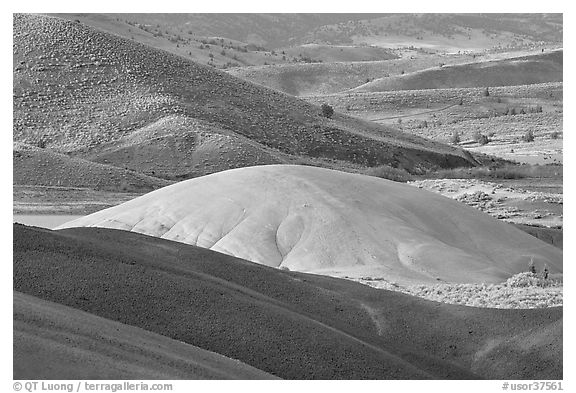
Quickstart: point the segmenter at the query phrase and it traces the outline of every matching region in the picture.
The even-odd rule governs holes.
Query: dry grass
[[[384,165],[380,166],[366,169],[363,174],[390,180],[398,182],[407,182],[413,180],[413,176],[405,170],[401,168],[394,168],[390,166]]]
[[[527,309],[563,306],[563,282],[562,275],[557,275],[544,280],[540,275],[524,272],[511,277],[505,282],[497,284],[446,284],[426,285],[404,286],[382,279],[366,277],[355,280],[375,288],[393,290],[439,302],[485,308],[518,309]]]
[[[506,164],[499,167],[485,167],[445,169],[427,173],[425,178],[444,179],[511,179],[534,178],[558,178],[563,176],[563,165],[520,165]]]

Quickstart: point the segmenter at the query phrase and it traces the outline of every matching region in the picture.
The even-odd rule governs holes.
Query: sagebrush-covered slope
[[[246,138],[254,143],[253,148],[259,151],[270,149],[296,157],[304,156],[370,166],[382,164],[401,165],[408,169],[473,165],[474,161],[460,149],[405,134],[397,130],[337,114],[331,119],[324,118],[319,107],[279,92],[264,88],[186,59],[69,21],[45,16],[15,14],[14,19],[14,140],[36,145],[40,143],[54,149],[87,158],[103,144],[128,141],[133,133],[175,115],[193,119],[195,126],[186,127],[186,131],[200,135],[205,127],[207,132]],[[110,164],[123,167],[126,156],[107,156]],[[186,141],[181,128],[175,132],[178,144]],[[237,138],[231,144],[241,150],[244,142]],[[247,159],[253,165],[263,162]],[[153,145],[156,140],[150,139],[146,142]],[[163,157],[150,156],[151,161]],[[217,151],[209,160],[216,159]]]

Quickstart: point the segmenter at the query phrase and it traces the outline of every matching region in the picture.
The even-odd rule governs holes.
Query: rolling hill
[[[232,68],[227,71],[231,75],[274,89],[296,96],[306,96],[317,95],[320,99],[323,95],[337,93],[349,90],[386,75],[399,75],[403,72],[412,72],[436,66],[441,62],[448,64],[459,63],[470,61],[470,57],[464,56],[438,55],[436,56],[408,56],[398,59],[377,61],[289,64],[270,66],[260,66]]]
[[[172,183],[168,181],[140,174],[129,170],[72,157],[49,150],[21,143],[14,143],[13,150],[13,185],[31,185],[90,188],[97,190],[143,192],[149,191],[163,187]]]
[[[98,145],[86,156],[87,160],[103,163],[120,163],[131,170],[166,179],[174,179],[194,177],[244,166],[286,163],[287,156],[235,133],[216,128],[212,125],[189,117],[173,115],[165,117],[116,141]]]
[[[123,231],[93,228],[79,228],[57,231],[14,225],[14,291],[93,314],[98,317],[143,329],[238,360],[279,377],[301,379],[366,379],[490,378],[501,379],[562,379],[562,308],[523,310],[482,309],[436,303],[395,292],[374,289],[351,281],[279,270],[185,244]],[[82,321],[93,320],[85,313],[73,313]]]
[[[416,171],[431,167],[469,166],[476,164],[471,157],[459,149],[405,134],[393,128],[376,125],[337,113],[330,119],[323,117],[319,107],[275,91],[261,87],[177,56],[89,28],[79,23],[46,16],[15,14],[14,22],[14,140],[35,145],[42,144],[56,151],[87,159],[104,144],[129,142],[133,133],[146,133],[146,127],[166,122],[174,116],[192,119],[194,124],[189,130],[201,138],[201,130],[208,126],[207,132],[239,137],[230,139],[227,149],[241,149],[248,138],[256,150],[271,149],[290,156],[341,162],[345,165],[403,165],[407,169]],[[106,163],[124,168],[124,158],[111,153]],[[170,151],[162,150],[161,154],[181,157],[181,153],[174,147]],[[262,162],[247,158],[253,165]],[[149,160],[162,159],[152,155]],[[149,151],[159,151],[156,147]]]
[[[142,329],[105,319],[76,309],[40,299],[14,291],[13,297],[14,331],[14,379],[204,379],[269,379],[273,377],[240,362]]]
[[[462,88],[525,85],[552,82],[563,82],[563,50],[559,50],[534,55],[502,60],[438,67],[401,75],[378,79],[350,90],[354,92],[371,92],[399,90],[441,89],[452,88]]]
[[[532,258],[539,267],[547,262],[553,272],[562,272],[562,251],[472,208],[444,197],[407,185],[372,177],[307,166],[273,165],[231,170],[174,184],[125,203],[64,224],[61,228],[91,226],[127,230],[199,246],[271,266],[321,274],[358,277],[369,276],[406,283],[456,282],[493,283],[503,281],[514,274],[524,271]]]
[[[130,23],[133,27],[131,34],[136,40],[143,28],[158,35],[173,37],[223,37],[274,49],[312,43],[333,45],[346,44],[362,44],[374,42],[383,47],[416,45],[441,49],[472,48],[477,50],[557,43],[562,41],[562,14],[497,14],[493,13],[477,14],[429,14],[336,13],[304,14],[300,13],[284,14],[243,13],[207,14],[190,13],[166,14],[151,13],[147,14],[124,13],[120,14],[58,14],[64,17],[103,25]]]

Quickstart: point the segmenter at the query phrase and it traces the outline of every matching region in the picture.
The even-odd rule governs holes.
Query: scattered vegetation
[[[485,166],[470,168],[443,169],[427,173],[424,177],[429,178],[462,179],[510,179],[533,178],[556,178],[563,175],[562,165],[530,165],[526,164],[522,165],[506,164],[499,166]]]
[[[410,173],[405,170],[401,168],[394,168],[390,166],[384,165],[367,169],[364,173],[365,175],[377,177],[390,180],[397,182],[405,182],[412,181],[413,177]]]
[[[555,307],[563,305],[563,281],[561,275],[545,277],[528,271],[514,275],[504,282],[497,284],[446,284],[426,285],[404,286],[381,279],[367,277],[357,280],[364,284],[381,289],[394,290],[438,302],[486,308],[517,309],[525,309]]]

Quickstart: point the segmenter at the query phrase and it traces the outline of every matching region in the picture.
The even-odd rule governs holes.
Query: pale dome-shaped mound
[[[531,258],[538,267],[547,263],[551,272],[562,272],[562,251],[486,214],[451,199],[406,185],[378,178],[306,166],[273,165],[235,169],[189,180],[165,187],[128,202],[64,224],[61,228],[85,226],[113,228],[137,232],[203,247],[274,267],[286,267],[292,270],[337,276],[378,277],[401,282],[500,282],[514,274],[526,270]]]

